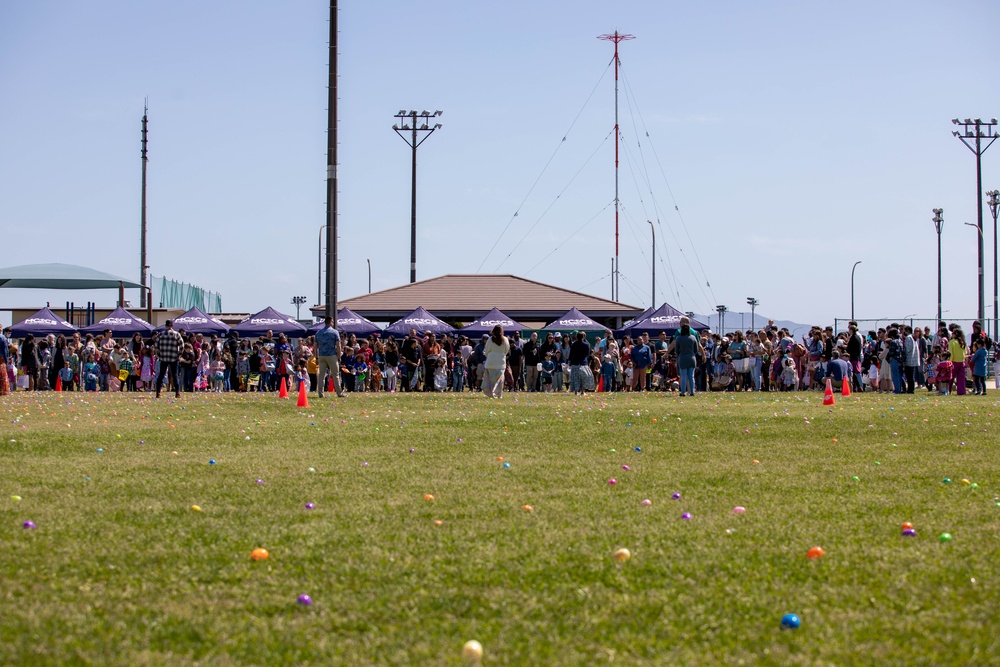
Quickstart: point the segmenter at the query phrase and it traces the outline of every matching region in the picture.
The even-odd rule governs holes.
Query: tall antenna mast
[[[146,308],[147,302],[147,220],[146,216],[147,210],[147,165],[148,161],[147,142],[148,118],[148,97],[144,101],[144,113],[141,123],[141,157],[142,165],[141,188],[141,220],[140,243],[140,282],[142,286],[140,297],[140,308]]]
[[[619,198],[619,136],[618,99],[619,59],[618,44],[622,41],[634,39],[634,35],[626,34],[621,34],[616,31],[612,34],[605,34],[598,37],[598,39],[614,42],[615,86],[615,199],[615,243],[613,287],[613,300],[619,301],[619,211],[620,207]]]
[[[334,326],[336,326],[337,308],[337,47],[338,43],[337,22],[337,0],[331,0],[330,7],[329,75],[328,92],[328,149],[327,172],[327,213],[326,228],[327,238],[326,261],[326,301],[325,316],[334,318]]]

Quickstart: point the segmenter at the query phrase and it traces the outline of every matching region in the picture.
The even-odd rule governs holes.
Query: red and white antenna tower
[[[615,88],[615,218],[615,234],[614,273],[612,283],[612,299],[618,302],[619,298],[619,199],[619,142],[620,134],[619,129],[618,106],[619,56],[618,46],[621,41],[636,39],[632,34],[621,34],[616,31],[612,34],[599,35],[598,39],[614,42]]]

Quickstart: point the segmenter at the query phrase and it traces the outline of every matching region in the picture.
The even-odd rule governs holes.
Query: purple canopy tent
[[[493,308],[490,312],[462,328],[459,332],[465,335],[478,335],[491,333],[494,326],[498,325],[502,326],[505,332],[521,331],[525,329],[525,326],[513,320],[507,316],[497,308]]]
[[[44,307],[24,320],[11,327],[13,338],[24,338],[28,333],[39,338],[51,334],[72,334],[78,330],[64,319],[56,315],[48,308]]]
[[[110,329],[113,336],[118,338],[129,337],[138,332],[145,337],[150,335],[155,330],[152,325],[130,313],[122,307],[118,307],[107,316],[90,326],[80,329],[81,334],[101,334],[106,329]]]
[[[680,318],[686,314],[665,303],[660,307],[652,312],[640,317],[615,332],[616,337],[627,335],[634,337],[643,333],[656,337],[662,330],[670,336],[674,336],[680,325]],[[710,328],[705,324],[691,317],[690,326],[692,330],[700,331]]]
[[[305,336],[307,329],[292,318],[277,311],[270,306],[261,311],[248,317],[232,328],[239,336],[250,338],[264,336],[269,330],[274,334],[282,333],[291,338]]]
[[[337,314],[336,327],[339,331],[348,334],[352,333],[359,337],[366,337],[374,333],[378,333],[383,330],[375,324],[345,307],[339,310]],[[308,335],[313,335],[325,326],[324,322],[320,321],[310,326],[307,330]]]
[[[195,306],[183,314],[173,319],[173,325],[175,330],[183,330],[186,332],[207,335],[217,334],[221,336],[227,333],[231,328],[219,320],[212,318]],[[157,327],[157,331],[163,331],[166,327]]]
[[[408,334],[411,328],[416,330],[420,335],[428,331],[436,334],[451,333],[455,331],[452,327],[431,314],[422,307],[418,307],[413,312],[397,321],[385,329],[385,334],[400,338]]]
[[[565,331],[569,330],[586,331],[604,331],[610,328],[598,323],[585,315],[575,307],[572,308],[564,315],[543,328],[544,331]]]

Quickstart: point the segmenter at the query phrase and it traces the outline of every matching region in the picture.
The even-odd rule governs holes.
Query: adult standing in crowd
[[[0,331],[0,396],[5,396],[10,393],[10,389],[7,368],[10,356],[10,343],[4,332]]]
[[[585,368],[589,361],[591,353],[591,348],[586,339],[586,334],[583,332],[577,332],[574,340],[570,346],[569,360],[570,370],[570,390],[575,394],[581,395],[584,393],[585,377],[584,379]]]
[[[484,347],[485,358],[484,375],[482,386],[483,393],[491,398],[502,398],[503,386],[507,355],[511,348],[510,342],[504,334],[502,325],[495,325]]]
[[[538,390],[538,382],[540,375],[538,367],[544,358],[541,354],[537,332],[532,332],[528,341],[524,342],[522,347],[525,370],[525,378],[524,383],[526,391],[533,392]]]
[[[337,397],[345,397],[341,382],[339,361],[342,351],[342,344],[339,332],[335,328],[332,315],[324,318],[324,327],[317,332],[315,337],[317,349],[317,393],[319,398],[323,397],[328,375],[332,376]]]
[[[631,348],[630,355],[633,365],[633,373],[631,387],[632,392],[641,391],[645,390],[647,370],[652,364],[652,355],[651,350],[647,342],[647,335],[644,333],[637,337],[635,344]]]
[[[693,333],[690,327],[690,319],[684,315],[680,319],[680,327],[670,346],[668,351],[676,356],[680,379],[680,396],[686,395],[695,396],[695,369],[701,359],[706,356],[698,337]]]
[[[157,398],[160,397],[164,375],[169,373],[169,379],[173,382],[175,389],[175,399],[180,397],[181,384],[177,376],[177,364],[184,342],[180,334],[173,329],[173,321],[168,319],[165,323],[165,331],[159,335],[156,344],[157,357],[160,363],[155,385]]]

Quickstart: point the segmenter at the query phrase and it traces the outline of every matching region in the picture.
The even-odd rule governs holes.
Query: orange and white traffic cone
[[[846,377],[844,377],[842,383],[842,397],[849,397],[851,394],[851,390],[850,386],[851,384],[850,380]]]
[[[299,386],[298,396],[297,407],[304,408],[308,408],[309,406],[307,393],[305,389],[305,383],[300,383]]]
[[[279,389],[279,398],[288,399],[288,394],[287,381],[286,377],[282,376],[281,383]]]
[[[832,385],[832,380],[828,377],[826,381],[826,386],[824,394],[823,405],[826,406],[830,406],[835,405],[835,402]]]

